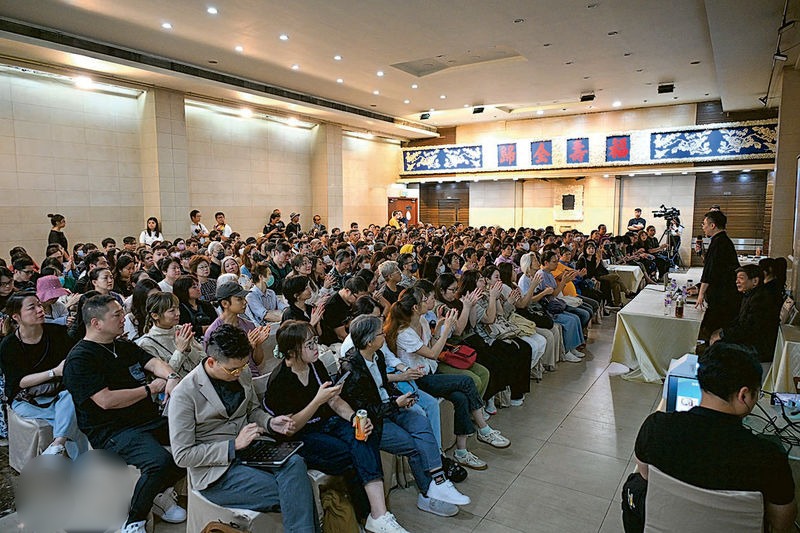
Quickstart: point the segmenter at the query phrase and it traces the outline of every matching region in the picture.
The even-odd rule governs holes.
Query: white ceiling
[[[726,111],[758,108],[767,87],[785,0],[525,0],[463,1],[317,0],[286,2],[271,0],[28,0],[0,3],[2,17],[264,83],[389,116],[419,121],[420,113],[436,109],[426,124],[437,126],[531,117],[541,108],[547,116],[610,110],[615,100],[626,108],[721,99]],[[384,121],[240,89],[144,65],[114,60],[102,54],[55,44],[0,31],[0,55],[112,74],[127,79],[262,105],[407,138],[427,136],[425,132],[411,132]],[[418,77],[390,65],[440,57],[439,62],[473,63]],[[783,34],[783,49],[800,41],[796,26]],[[675,82],[674,94],[657,95],[658,83]],[[581,93],[595,93],[594,103],[579,103]],[[787,65],[796,67],[798,48],[792,48]],[[482,63],[493,53],[516,57]],[[473,105],[487,108],[483,114],[472,115]],[[791,0],[789,19],[794,17],[798,2]],[[217,7],[218,15],[206,13],[209,6]],[[165,21],[172,24],[170,31],[160,27]]]

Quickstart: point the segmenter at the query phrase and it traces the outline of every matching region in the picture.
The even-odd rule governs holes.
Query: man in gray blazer
[[[241,464],[236,458],[236,452],[245,448],[260,435],[290,435],[294,430],[294,423],[289,416],[270,417],[260,406],[247,365],[251,347],[245,332],[231,325],[222,325],[212,334],[207,349],[207,358],[189,373],[173,391],[168,410],[172,454],[177,465],[187,468],[192,486],[206,498],[220,506],[265,512],[281,510],[285,531],[293,533],[319,532],[314,501],[305,463],[299,455],[294,455],[281,467],[273,469],[259,469]]]

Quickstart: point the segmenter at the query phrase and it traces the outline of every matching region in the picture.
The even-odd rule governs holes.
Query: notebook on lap
[[[242,464],[254,467],[267,467],[272,468],[281,466],[303,446],[303,442],[279,442],[266,438],[262,438],[253,441],[246,449],[237,452],[237,456]]]

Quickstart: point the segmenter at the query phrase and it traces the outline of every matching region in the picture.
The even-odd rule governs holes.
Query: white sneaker
[[[64,446],[60,444],[50,444],[42,453],[42,455],[66,455],[66,450]]]
[[[146,533],[145,525],[146,527],[146,521],[137,521],[139,522],[127,523],[120,531],[120,533]]]
[[[582,359],[583,358],[585,357],[585,353],[580,352],[576,349],[572,349],[570,353],[575,356]]]
[[[563,361],[574,363],[581,362],[581,358],[574,355],[573,356],[573,352],[567,351],[563,357]]]
[[[386,512],[384,515],[376,519],[372,518],[371,513],[367,518],[365,526],[366,530],[373,533],[410,533],[405,529],[399,525],[392,513]]]
[[[435,480],[431,480],[427,493],[427,497],[436,500],[450,504],[459,506],[462,505],[467,505],[471,503],[471,499],[457,490],[451,481],[447,480],[440,484],[437,484]]]
[[[420,493],[418,496],[417,506],[420,510],[444,517],[451,517],[459,513],[459,509],[456,505],[425,496]]]
[[[486,470],[488,467],[487,463],[480,459],[467,450],[465,456],[460,456],[456,453],[453,454],[453,460],[459,464],[466,467],[476,470]]]
[[[487,411],[485,407],[481,409],[481,410],[484,421],[489,420],[489,419],[491,416],[492,415],[488,412]]]
[[[173,488],[157,495],[153,503],[152,509],[153,514],[157,516],[165,522],[177,524],[186,521],[187,517],[186,510],[181,507],[177,504],[177,496]]]
[[[496,408],[494,397],[493,397],[488,400],[487,399],[486,405],[484,408],[485,411],[492,416],[497,414],[497,406]]]
[[[520,398],[522,399],[511,399],[510,401],[510,405],[513,407],[519,407],[523,405],[524,399],[525,398]]]
[[[501,434],[498,430],[491,430],[487,435],[483,435],[479,429],[476,435],[477,439],[482,442],[490,445],[497,448],[506,448],[510,446],[510,440],[503,436]]]

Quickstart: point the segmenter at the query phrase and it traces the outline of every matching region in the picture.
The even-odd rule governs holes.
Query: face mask
[[[221,260],[225,257],[224,252],[225,251],[222,250],[218,251],[215,257],[219,260]]]
[[[437,268],[437,273],[439,274],[443,274],[445,271],[445,266],[442,264],[440,264]]]
[[[366,262],[362,264],[362,269],[365,269],[370,270],[371,268],[371,264],[368,262]]]
[[[186,247],[185,243],[181,243],[177,245],[178,249],[182,251],[186,249]]]
[[[491,246],[491,244],[487,242],[488,243],[484,243],[484,247],[485,249],[489,249]]]
[[[528,251],[530,250],[530,244],[527,242],[523,242],[522,245],[523,250]]]
[[[418,268],[418,266],[416,262],[413,262],[411,268],[411,272],[413,273],[417,272]]]
[[[270,275],[267,279],[266,281],[266,285],[268,288],[273,286],[275,281],[275,277]]]
[[[77,251],[77,256],[80,258],[84,258],[85,254],[82,250],[78,250],[80,251]]]

